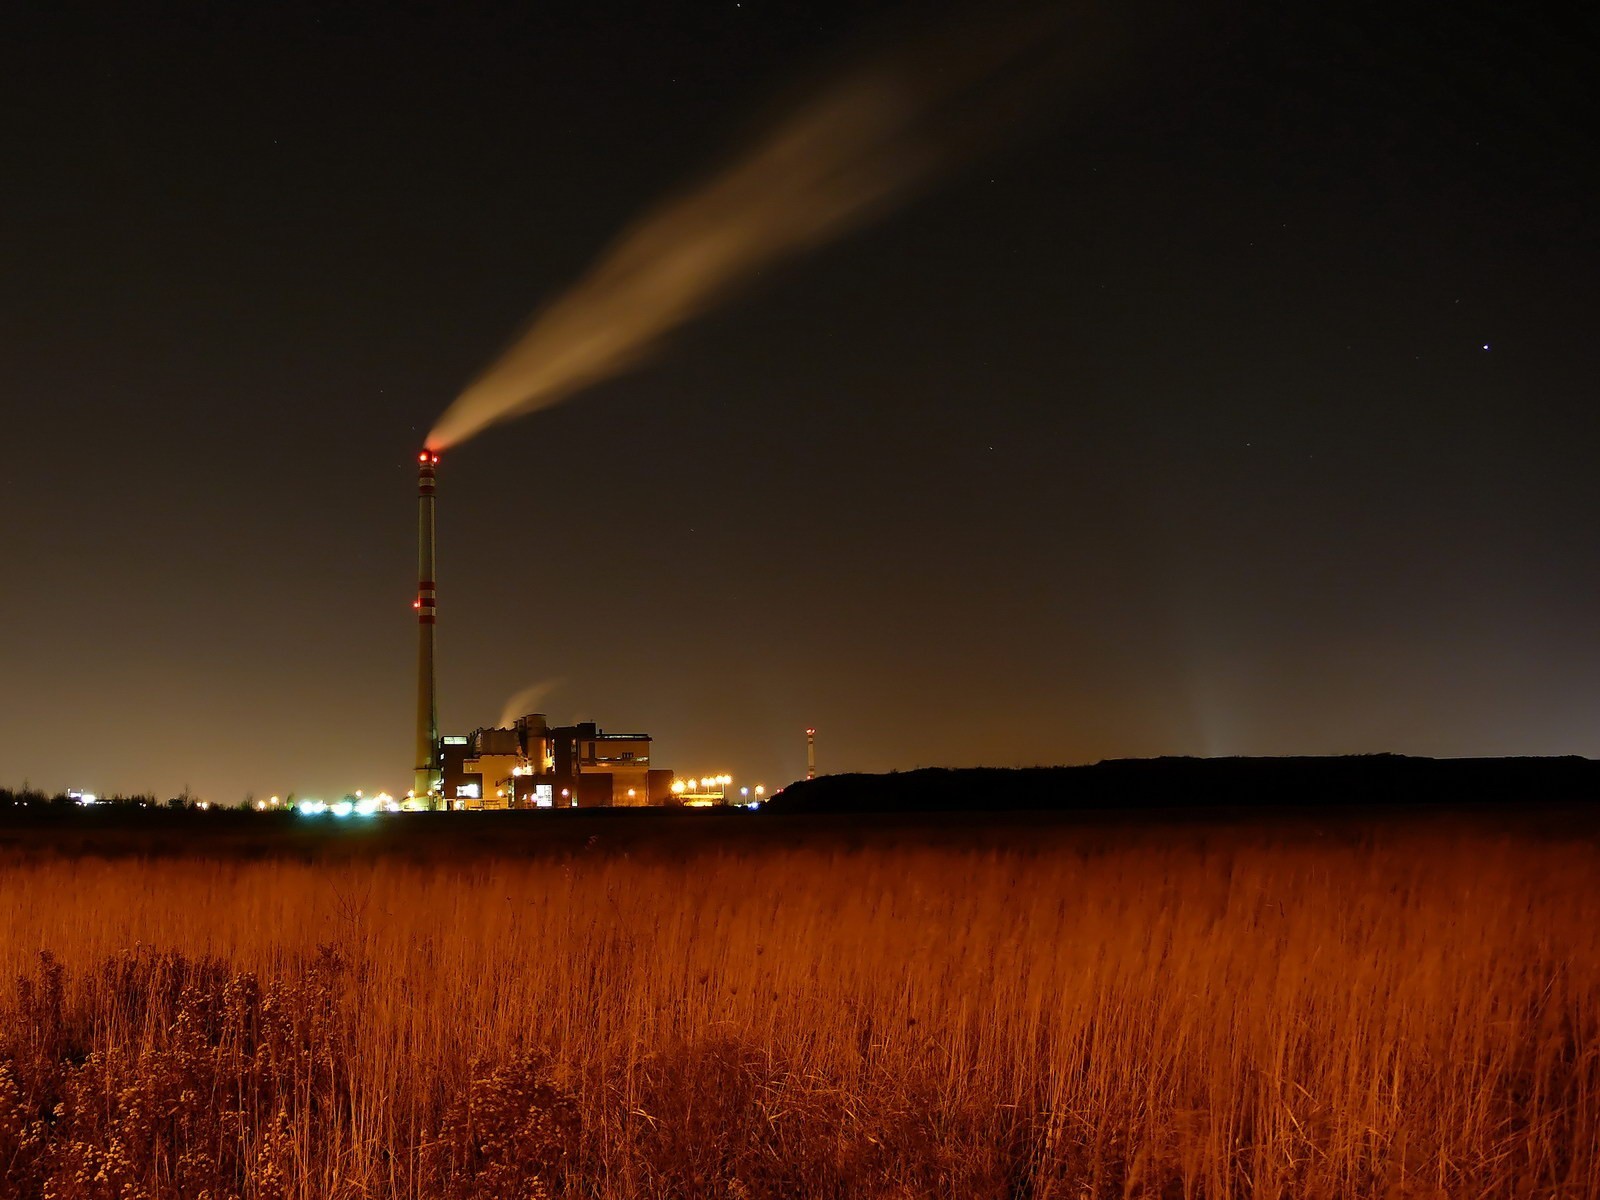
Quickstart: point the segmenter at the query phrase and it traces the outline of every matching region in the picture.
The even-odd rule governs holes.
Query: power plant
[[[681,802],[681,792],[674,794],[672,771],[651,767],[651,736],[643,733],[608,734],[592,722],[552,728],[542,713],[519,717],[512,728],[479,728],[469,735],[440,736],[436,692],[436,476],[439,454],[426,448],[418,454],[418,584],[413,606],[418,618],[417,691],[413,785],[404,807],[414,810],[636,806]]]
[[[440,742],[442,794],[436,806],[460,810],[508,808],[632,807],[681,802],[672,789],[673,772],[651,766],[651,736],[643,733],[607,733],[591,721],[552,728],[542,713],[519,717],[511,728],[479,728],[469,735],[445,735]]]

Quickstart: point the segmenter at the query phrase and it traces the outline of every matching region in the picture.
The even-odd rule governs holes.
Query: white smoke
[[[459,444],[494,423],[549,406],[638,362],[675,329],[772,265],[825,243],[889,208],[942,169],[968,157],[1033,109],[1066,72],[1067,4],[946,28],[834,77],[770,129],[749,151],[689,191],[657,207],[624,232],[583,279],[534,317],[527,330],[450,405],[427,437],[430,449]]]
[[[531,713],[544,710],[544,700],[564,684],[564,678],[554,678],[534,683],[516,692],[507,700],[498,723],[498,728],[511,728],[518,719]]]

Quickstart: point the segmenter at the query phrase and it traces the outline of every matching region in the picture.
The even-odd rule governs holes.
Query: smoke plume
[[[555,404],[641,360],[672,331],[769,267],[832,240],[901,201],[933,176],[971,156],[1039,107],[1039,101],[1070,73],[1082,75],[1085,29],[1070,30],[1063,5],[943,28],[834,75],[778,121],[746,152],[698,185],[647,213],[620,236],[577,284],[535,316],[521,336],[450,404],[427,438],[433,450],[459,444],[492,424]]]
[[[548,696],[559,688],[566,681],[559,677],[534,683],[518,691],[508,698],[498,722],[498,728],[511,728],[518,719],[533,712],[541,711],[539,707]]]

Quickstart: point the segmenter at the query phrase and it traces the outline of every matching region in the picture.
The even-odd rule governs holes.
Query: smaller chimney
[[[815,739],[816,729],[809,726],[806,730],[807,744],[807,769],[806,776],[808,780],[814,779],[816,774],[815,755]]]

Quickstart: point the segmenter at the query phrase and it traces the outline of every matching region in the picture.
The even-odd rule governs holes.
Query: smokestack
[[[807,769],[806,778],[810,780],[815,778],[815,737],[816,731],[814,727],[808,727],[806,731],[807,743]]]
[[[438,454],[424,448],[418,455],[418,558],[419,575],[417,596],[413,604],[418,616],[418,662],[415,765],[413,791],[416,800],[442,806],[438,748],[438,728],[434,664],[436,609],[435,570],[435,470],[439,460]]]

